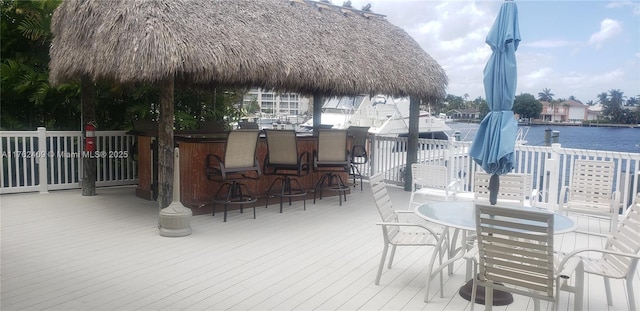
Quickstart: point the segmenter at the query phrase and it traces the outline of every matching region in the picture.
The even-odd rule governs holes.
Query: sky
[[[521,41],[516,54],[518,69],[517,94],[528,93],[537,97],[545,88],[550,89],[554,99],[567,99],[572,96],[584,103],[591,101],[597,103],[599,94],[613,89],[622,91],[627,98],[640,96],[640,0],[598,1],[594,0],[572,1],[561,0],[551,1],[530,0],[517,2]],[[388,21],[404,30],[420,44],[422,48],[444,68],[449,79],[448,94],[464,97],[467,93],[469,101],[479,97],[485,98],[483,83],[483,70],[491,53],[485,39],[503,1],[443,0],[352,0],[352,7],[359,9],[370,2],[372,12],[385,15]],[[332,0],[333,4],[341,5],[343,0]]]

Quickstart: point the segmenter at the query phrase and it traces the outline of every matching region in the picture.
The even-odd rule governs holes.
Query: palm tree
[[[565,120],[563,121],[569,121],[569,113],[571,105],[566,101],[564,101],[563,104],[564,111],[563,112],[565,116]]]
[[[74,89],[67,92],[62,88],[60,92],[50,87],[48,80],[49,74],[47,65],[49,61],[49,47],[52,36],[50,31],[51,17],[60,0],[30,1],[14,1],[2,0],[1,8],[2,16],[2,32],[1,69],[2,83],[0,87],[3,99],[3,105],[0,114],[2,119],[3,127],[8,126],[15,129],[32,129],[36,126],[45,126],[50,128],[55,124],[67,124],[65,118],[74,114],[69,112],[78,103],[65,96],[74,93]],[[78,123],[74,119],[73,126]]]
[[[609,91],[609,95],[607,103],[603,107],[603,114],[610,116],[613,121],[620,123],[624,123],[624,115],[622,105],[626,96],[623,95],[623,92],[618,89],[616,90],[613,89]]]
[[[549,121],[553,121],[553,116],[555,113],[555,106],[553,102],[553,96],[556,94],[551,93],[551,90],[547,88],[544,88],[543,91],[538,93],[538,100],[542,102],[547,102],[551,105],[549,105],[550,110],[551,111],[547,112],[551,114],[550,118],[552,119]]]
[[[538,93],[538,100],[543,101],[549,102],[551,103],[555,94],[551,93],[551,90],[547,88],[544,88],[543,91]]]
[[[616,104],[621,106],[626,96],[623,95],[623,92],[618,89],[615,90],[613,89],[609,91],[609,93],[610,101]]]
[[[605,105],[608,101],[608,94],[605,92],[603,92],[597,95],[598,99],[598,103],[599,102],[603,105]]]

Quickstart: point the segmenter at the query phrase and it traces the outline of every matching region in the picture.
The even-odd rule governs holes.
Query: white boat
[[[297,116],[285,115],[280,116],[274,115],[263,115],[259,114],[254,116],[250,116],[243,121],[258,123],[257,124],[259,129],[289,129],[287,130],[295,129],[296,125],[300,122],[301,117]],[[231,125],[235,129],[239,128],[239,124],[240,123],[236,122]]]
[[[321,124],[338,129],[345,129],[351,126],[361,126],[370,127],[369,132],[377,135],[408,136],[409,112],[409,98],[396,98],[379,95],[374,97],[365,96],[345,97],[336,97],[326,100],[322,107]],[[451,129],[444,120],[433,116],[427,111],[420,111],[419,120],[419,138],[448,139],[448,133]],[[313,118],[301,125],[302,128],[309,129],[313,127]]]
[[[516,145],[525,145],[529,142],[528,141],[526,138],[530,128],[528,127],[521,127],[519,126],[518,128],[516,140]]]

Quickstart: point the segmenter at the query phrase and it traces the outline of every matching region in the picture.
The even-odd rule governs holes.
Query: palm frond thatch
[[[50,81],[55,85],[87,75],[94,80],[108,79],[121,83],[144,82],[153,83],[172,76],[179,82],[214,86],[245,87],[253,86],[305,94],[341,95],[362,94],[385,94],[399,96],[444,97],[447,78],[443,69],[405,31],[389,22],[382,16],[343,13],[338,10],[320,9],[313,1],[261,0],[67,0],[60,5],[53,16],[52,29],[54,37],[50,51]]]

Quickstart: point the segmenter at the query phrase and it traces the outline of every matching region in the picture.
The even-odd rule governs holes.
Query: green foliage
[[[460,96],[455,96],[450,94],[449,93],[445,99],[447,103],[447,105],[444,111],[447,112],[454,110],[466,109],[466,107],[465,100]]]
[[[541,104],[533,95],[526,93],[515,96],[513,108],[514,113],[519,114],[521,118],[528,118],[535,119],[539,118],[541,112],[543,108]]]
[[[36,1],[0,0],[1,17],[0,28],[2,35],[0,54],[0,91],[2,103],[0,107],[0,129],[13,130],[33,130],[40,125],[52,130],[81,130],[80,89],[78,81],[52,88],[48,81],[49,48],[52,37],[50,30],[52,14],[62,0],[40,0]],[[243,108],[242,97],[246,90],[215,90],[178,86],[175,93],[175,129],[196,129],[200,121],[219,121],[229,124],[260,111],[256,101]],[[96,83],[96,117],[100,130],[131,129],[133,121],[144,119],[157,120],[159,93],[157,87],[150,85],[116,85],[103,81]],[[622,107],[625,103],[623,93],[618,90],[613,90],[598,95],[599,100],[604,106],[604,113],[611,122],[637,124],[640,120],[639,111]],[[428,104],[434,114],[459,109],[478,109],[482,118],[490,111],[485,101],[480,97],[470,102],[466,93],[464,97],[451,95]],[[531,117],[538,108],[530,104],[520,104],[517,96],[513,109],[524,117]],[[537,95],[542,99],[554,103],[550,89],[545,89]],[[627,105],[636,105],[640,97],[627,100]],[[532,102],[528,97],[524,102]],[[520,112],[526,106],[528,110]]]
[[[70,83],[52,89],[48,81],[49,48],[52,37],[50,30],[51,18],[56,7],[60,4],[61,0],[20,1],[16,0],[1,0],[2,17],[0,26],[2,31],[0,68],[2,103],[0,107],[0,128],[10,130],[33,130],[39,126],[44,126],[51,130],[81,130],[80,91],[79,83]],[[131,129],[134,120],[144,119],[157,120],[159,93],[157,87],[148,85],[115,85],[101,80],[96,85],[96,119],[100,130],[114,130]],[[175,95],[175,129],[197,129],[199,121],[222,120],[234,122],[244,115],[241,110],[233,109],[243,93],[237,90],[215,92],[210,90],[194,89],[186,87],[177,87]]]
[[[629,118],[629,124],[640,124],[640,109],[636,109],[630,113]]]
[[[624,96],[622,91],[613,89],[609,91],[607,98],[601,98],[602,103],[603,107],[603,114],[609,117],[610,120],[615,123],[621,123],[625,122],[629,113],[628,109],[623,109]]]
[[[422,109],[427,110],[431,110],[431,113],[436,115],[442,112],[445,112],[445,102],[444,104],[445,99],[441,98],[436,98],[438,99],[432,99],[428,102],[423,102],[421,108]]]
[[[477,107],[477,108],[479,112],[479,118],[482,120],[488,114],[489,110],[488,104],[487,104],[486,100],[481,97],[477,97],[473,102],[474,106]]]
[[[253,98],[246,109],[246,114],[249,115],[253,115],[260,112],[260,107],[258,103],[256,98]]]
[[[0,27],[2,31],[0,72],[1,80],[0,91],[2,95],[2,104],[0,108],[0,125],[3,129],[20,130],[32,130],[39,126],[43,126],[54,129],[69,129],[78,127],[79,108],[78,90],[77,86],[65,85],[54,89],[50,87],[48,80],[48,68],[49,56],[48,51],[51,40],[50,25],[53,11],[59,5],[60,1],[26,1],[2,0],[1,9],[2,9]]]

